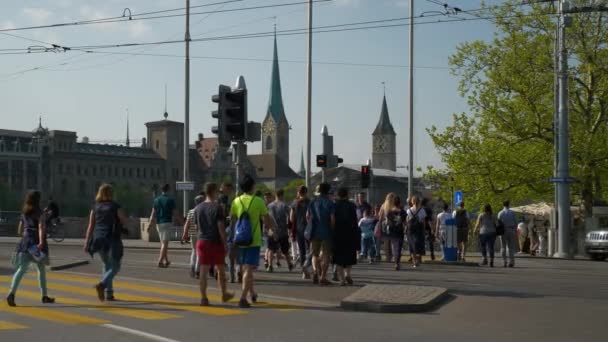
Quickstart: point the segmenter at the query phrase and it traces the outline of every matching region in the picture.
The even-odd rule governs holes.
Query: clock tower
[[[289,166],[289,124],[286,117],[282,97],[281,84],[278,58],[276,34],[275,32],[274,45],[274,50],[269,101],[266,116],[262,124],[262,154],[274,154]]]
[[[379,121],[372,135],[373,144],[372,161],[372,168],[384,169],[396,171],[396,134],[390,120],[386,100],[386,96],[384,96]]]

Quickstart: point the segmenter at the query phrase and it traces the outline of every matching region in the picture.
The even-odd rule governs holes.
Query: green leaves
[[[454,114],[453,123],[442,132],[433,127],[427,130],[448,169],[443,174],[453,176],[453,186],[466,192],[469,204],[479,206],[486,202],[496,204],[509,197],[515,204],[544,200],[552,202],[553,186],[547,182],[553,173],[553,132],[554,80],[553,63],[555,19],[546,5],[514,6],[520,2],[513,0],[495,7],[487,7],[487,15],[497,17],[497,33],[493,42],[475,41],[461,44],[449,61],[454,75],[460,77],[459,92],[468,100],[470,114]],[[608,13],[603,12],[573,16],[573,26],[567,30],[570,56],[570,102],[571,174],[585,181],[573,186],[573,200],[582,200],[586,208],[606,194],[603,185],[608,175],[608,66]],[[429,175],[437,177],[436,170]]]

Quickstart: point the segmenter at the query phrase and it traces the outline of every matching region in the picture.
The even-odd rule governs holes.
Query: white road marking
[[[110,324],[102,324],[101,326],[114,330],[133,335],[149,339],[154,341],[161,342],[181,342],[176,340],[145,332],[128,328],[126,327]]]

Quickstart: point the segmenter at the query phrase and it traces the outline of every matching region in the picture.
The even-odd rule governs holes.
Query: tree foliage
[[[473,41],[459,45],[455,54],[449,59],[453,74],[459,77],[459,91],[468,101],[470,113],[453,114],[453,124],[442,130],[434,126],[427,130],[447,167],[443,175],[452,178],[454,186],[465,191],[470,202],[479,205],[486,202],[495,203],[509,197],[515,204],[543,200],[552,202],[553,186],[547,181],[553,174],[553,152],[554,68],[553,59],[556,22],[555,10],[544,4],[521,6],[520,1],[511,0],[494,7],[486,7],[486,15],[496,18],[496,32],[493,41]],[[573,24],[567,31],[567,43],[571,68],[569,74],[570,138],[571,174],[582,182],[572,185],[572,199],[583,204],[588,214],[594,201],[602,199],[607,195],[604,186],[608,172],[608,12],[573,14]],[[583,5],[586,1],[576,0],[572,5]]]

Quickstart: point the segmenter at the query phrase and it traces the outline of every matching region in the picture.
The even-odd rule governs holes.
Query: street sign
[[[459,203],[463,201],[463,192],[461,191],[455,191],[454,196],[454,203],[455,207]]]
[[[550,184],[551,183],[576,183],[579,181],[575,178],[571,177],[553,177],[549,179]]]
[[[179,191],[193,191],[194,189],[194,182],[176,182],[176,190]]]

